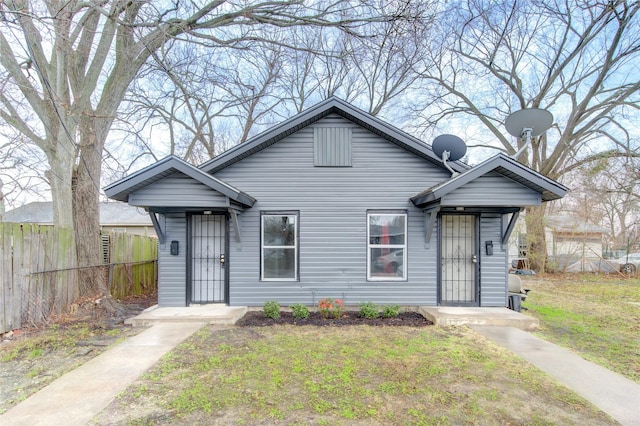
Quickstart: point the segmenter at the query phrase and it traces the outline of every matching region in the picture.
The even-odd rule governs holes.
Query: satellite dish
[[[466,153],[467,148],[465,142],[460,138],[454,135],[448,134],[444,134],[436,137],[431,145],[434,152],[438,157],[442,158],[445,151],[449,153],[447,159],[452,161],[456,161],[462,158]]]
[[[523,109],[510,114],[505,121],[505,127],[510,134],[516,137],[522,137],[526,129],[530,129],[531,133],[530,134],[531,137],[536,137],[542,134],[551,127],[553,120],[553,115],[548,111],[541,109]]]
[[[551,126],[553,122],[553,115],[548,111],[541,109],[530,108],[532,109],[523,109],[510,114],[505,121],[505,126],[508,132],[513,136],[523,139],[526,143],[511,157],[516,158],[527,148],[531,141],[531,138],[539,136],[548,130]]]
[[[452,173],[452,178],[458,174],[447,164],[447,160],[456,161],[462,158],[466,153],[467,149],[466,145],[462,139],[454,135],[448,134],[444,134],[436,137],[432,144],[432,149],[437,156],[441,158],[445,167]]]

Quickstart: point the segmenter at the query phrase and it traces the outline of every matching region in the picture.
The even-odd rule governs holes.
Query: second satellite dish
[[[547,110],[533,108],[520,110],[513,113],[508,116],[505,122],[505,126],[508,132],[513,136],[523,139],[524,143],[520,149],[511,156],[516,159],[527,149],[531,139],[540,135],[547,131],[551,126],[553,122],[553,115]]]
[[[527,129],[530,129],[529,137],[536,137],[542,134],[551,127],[553,120],[553,115],[548,111],[541,109],[531,108],[533,109],[525,109],[517,111],[509,115],[505,122],[505,127],[510,134],[516,137],[522,137]]]

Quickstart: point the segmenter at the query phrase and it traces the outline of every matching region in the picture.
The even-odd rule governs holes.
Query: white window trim
[[[396,281],[400,282],[407,281],[407,260],[408,256],[407,249],[407,241],[408,237],[407,233],[408,225],[408,215],[405,211],[401,213],[397,212],[372,211],[367,213],[367,281]],[[387,244],[383,245],[379,244],[371,244],[370,231],[370,216],[400,216],[404,217],[404,244]],[[372,276],[372,268],[371,249],[373,248],[399,248],[404,250],[403,257],[403,277],[391,276],[386,276],[382,277],[376,276]]]
[[[263,212],[261,215],[260,238],[260,281],[269,282],[281,282],[285,281],[290,282],[295,282],[299,280],[298,275],[299,259],[298,254],[299,238],[298,240],[299,218],[299,212]],[[296,217],[294,241],[294,278],[265,278],[264,267],[265,267],[264,256],[264,247],[272,249],[291,249],[292,246],[264,246],[264,231],[265,227],[264,222],[264,218],[269,216],[275,216],[279,217],[286,216],[292,216]]]

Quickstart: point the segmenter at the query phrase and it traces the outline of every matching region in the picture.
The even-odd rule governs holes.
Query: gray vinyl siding
[[[228,199],[223,195],[182,173],[176,173],[155,183],[137,191],[129,196],[129,204],[132,205],[150,207],[200,207],[204,208],[223,207],[228,205]]]
[[[506,304],[507,260],[507,244],[503,247],[501,243],[502,215],[498,213],[482,213],[480,221],[480,250],[481,256],[480,261],[481,273],[481,306],[486,307],[504,307]],[[486,255],[485,245],[485,241],[493,241],[493,256]]]
[[[216,177],[255,197],[257,201],[254,206],[241,214],[242,243],[237,245],[233,234],[230,239],[229,264],[230,288],[229,301],[231,305],[261,305],[267,300],[276,300],[285,305],[295,303],[311,304],[324,297],[343,297],[349,305],[369,301],[385,304],[433,305],[437,303],[436,292],[437,244],[424,245],[424,212],[412,205],[408,198],[449,177],[449,173],[337,115],[330,115],[317,125],[352,128],[352,167],[332,168],[314,167],[314,126],[304,128],[279,142],[216,173]],[[404,210],[408,211],[407,281],[367,281],[367,227],[367,210]],[[300,249],[299,282],[260,282],[260,211],[279,211],[300,211]],[[432,241],[437,241],[437,233],[433,234]]]
[[[328,127],[314,126],[314,165],[328,167],[348,167],[352,166],[352,128],[348,127]]]
[[[186,306],[186,254],[187,250],[186,233],[186,213],[176,213],[174,214],[160,215],[159,219],[160,225],[166,230],[166,238],[165,243],[159,245],[158,260],[158,268],[159,284],[161,288],[158,295],[158,304],[161,306]],[[170,245],[173,240],[179,241],[179,255],[175,256],[170,254]]]
[[[516,182],[494,173],[482,176],[457,189],[446,195],[442,199],[442,205],[453,206],[486,206],[489,200],[492,206],[509,206],[520,205],[525,206],[541,204],[541,194]]]

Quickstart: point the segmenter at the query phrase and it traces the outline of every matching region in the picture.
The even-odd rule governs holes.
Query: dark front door
[[[478,306],[478,288],[477,284],[478,270],[477,215],[445,214],[441,216],[440,251],[441,266],[440,271],[440,287],[439,296],[440,304],[452,306]]]
[[[227,303],[226,257],[227,237],[227,226],[226,215],[191,215],[190,238],[191,243],[190,258],[190,281],[189,285],[190,303]]]

